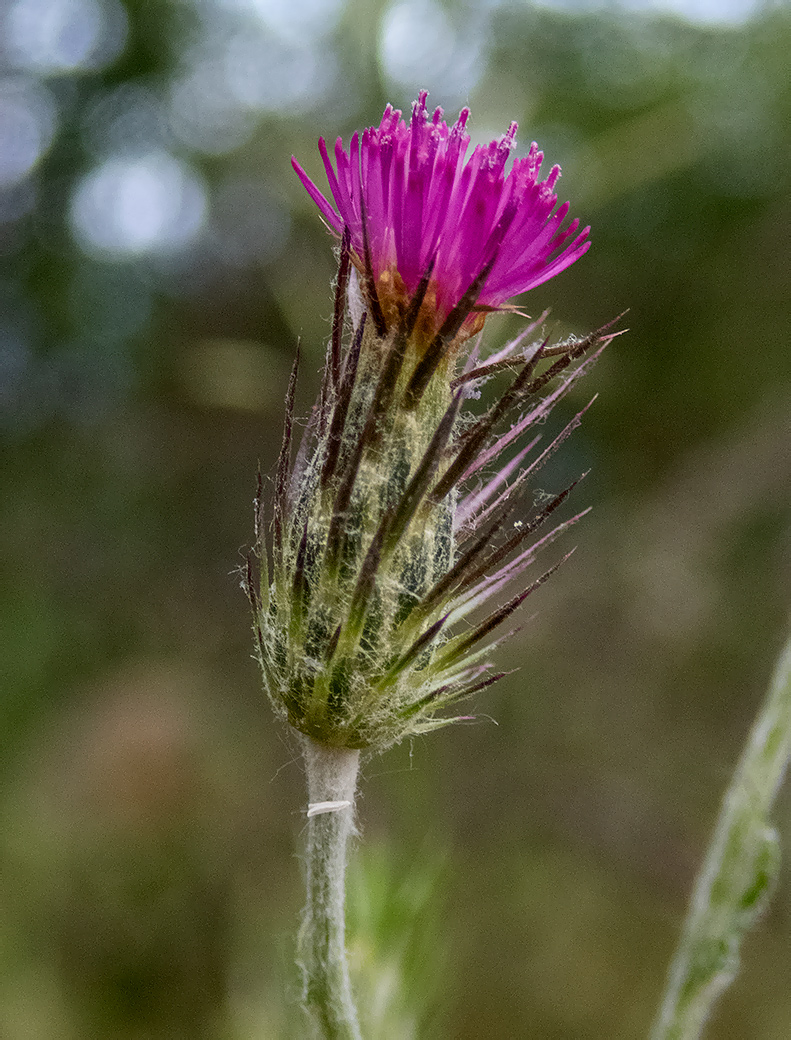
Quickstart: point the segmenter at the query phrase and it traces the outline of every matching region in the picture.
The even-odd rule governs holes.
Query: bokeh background
[[[593,248],[580,263],[523,301],[532,315],[551,305],[558,335],[597,327],[628,307],[627,325],[556,424],[597,391],[599,398],[540,491],[592,468],[574,505],[593,504],[573,559],[531,604],[538,612],[502,655],[517,672],[477,701],[478,721],[393,750],[364,768],[360,844],[350,879],[350,941],[370,1040],[645,1037],[716,808],[788,627],[791,550],[790,254],[791,8],[752,0],[554,3],[328,0],[5,0],[0,4],[0,427],[3,439],[0,570],[0,1035],[9,1040],[276,1040],[302,1037],[291,954],[301,901],[302,774],[294,741],[273,722],[261,689],[237,569],[251,537],[255,469],[272,470],[288,371],[299,336],[307,358],[298,404],[307,413],[329,330],[332,243],[288,165],[292,151],[318,179],[316,142],[377,121],[386,100],[406,109],[421,86],[452,118],[468,102],[476,141],[493,137],[518,118],[520,155],[534,137],[563,168],[562,195],[593,230]],[[708,1028],[711,1039],[785,1040],[791,1033],[791,878],[786,867],[770,910],[744,948],[744,970]],[[487,323],[492,348],[519,325],[502,315]],[[776,812],[786,846],[791,842],[791,801],[783,795]]]

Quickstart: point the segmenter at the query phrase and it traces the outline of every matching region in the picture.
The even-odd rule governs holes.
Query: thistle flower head
[[[269,539],[262,511],[262,483],[256,501],[256,542],[244,581],[253,608],[258,654],[272,704],[294,727],[321,743],[338,747],[378,749],[453,720],[445,711],[504,674],[491,670],[493,635],[559,563],[520,588],[521,577],[555,538],[583,514],[543,531],[575,484],[527,508],[521,494],[580,422],[583,410],[543,447],[537,430],[615,334],[607,330],[552,346],[538,334],[545,314],[489,359],[458,349],[487,309],[563,270],[587,248],[587,232],[559,231],[567,206],[552,216],[556,168],[542,185],[536,181],[541,156],[535,149],[505,177],[504,166],[515,128],[500,142],[477,149],[465,166],[467,112],[449,129],[437,111],[429,123],[422,94],[408,128],[389,106],[380,127],[352,140],[350,157],[337,145],[338,177],[326,159],[336,210],[296,166],[325,218],[341,239],[334,318],[320,393],[296,454],[292,450],[297,363],[289,386],[283,442],[277,467]],[[510,386],[488,406],[470,415],[465,405],[492,376],[510,371]],[[361,274],[363,311],[346,307],[354,265]]]
[[[525,158],[516,159],[509,173],[505,165],[516,142],[516,123],[498,140],[476,147],[467,161],[470,137],[466,130],[470,109],[464,108],[452,128],[446,124],[440,107],[430,117],[426,107],[426,91],[415,101],[408,125],[389,104],[379,125],[352,136],[348,153],[339,137],[335,145],[335,170],[323,137],[319,142],[333,201],[329,202],[293,157],[293,166],[333,232],[340,237],[345,226],[349,229],[353,262],[364,276],[368,294],[376,297],[385,322],[392,325],[413,298],[426,273],[430,272],[418,324],[427,326],[429,334],[435,334],[474,283],[477,301],[460,330],[468,335],[480,328],[486,313],[562,271],[589,249],[589,227],[578,233],[578,219],[561,229],[570,207],[567,202],[555,210],[560,166],[554,165],[544,181],[538,179],[543,156],[534,142]]]

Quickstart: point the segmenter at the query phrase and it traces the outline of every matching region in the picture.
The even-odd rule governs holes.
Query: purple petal
[[[496,258],[478,299],[480,306],[494,308],[551,278],[579,259],[589,248],[589,227],[578,233],[579,220],[563,228],[569,209],[568,202],[556,209],[555,188],[561,169],[554,165],[543,182],[537,181],[543,156],[534,142],[506,175],[506,162],[515,145],[516,123],[498,140],[476,147],[466,160],[470,139],[466,129],[470,111],[465,108],[450,128],[439,107],[429,116],[424,90],[413,106],[408,125],[390,104],[385,108],[380,124],[352,137],[347,151],[337,139],[334,166],[322,138],[319,144],[335,209],[294,159],[294,167],[308,193],[336,234],[347,224],[352,232],[352,251],[362,256],[362,213],[364,196],[373,271],[377,278],[394,264],[409,295],[414,292],[431,258],[436,258],[432,279],[437,329],[452,311],[474,279],[492,257]]]

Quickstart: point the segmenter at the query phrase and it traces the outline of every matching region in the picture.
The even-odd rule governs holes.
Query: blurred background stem
[[[683,934],[670,971],[667,989],[651,1040],[696,1040],[719,994],[728,986],[737,971],[740,940],[764,908],[779,869],[779,845],[776,831],[769,825],[768,816],[791,755],[791,638],[781,654],[765,701],[760,711],[724,802],[707,857],[697,880]]]

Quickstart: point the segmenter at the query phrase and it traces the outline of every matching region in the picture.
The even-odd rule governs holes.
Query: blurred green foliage
[[[296,751],[271,721],[253,662],[246,605],[234,572],[251,537],[255,468],[272,471],[287,371],[299,336],[309,359],[299,401],[308,410],[329,327],[332,245],[288,166],[291,152],[318,178],[316,142],[376,121],[387,99],[406,109],[421,85],[450,113],[468,102],[481,139],[519,119],[522,150],[534,136],[564,169],[563,194],[594,233],[586,259],[524,301],[531,314],[551,305],[560,332],[592,329],[628,307],[630,334],[617,340],[580,394],[601,393],[570,448],[545,479],[552,488],[592,466],[581,501],[597,505],[574,559],[542,593],[538,613],[504,654],[519,671],[479,703],[480,719],[366,765],[361,813],[365,841],[390,850],[357,863],[350,939],[377,1037],[622,1038],[646,1033],[706,835],[788,621],[790,468],[789,193],[791,10],[768,4],[742,24],[698,25],[669,14],[506,4],[389,7],[365,3],[188,3],[81,0],[4,0],[0,87],[0,472],[3,839],[0,848],[0,1034],[11,1039],[299,1037],[291,943],[302,899],[297,861],[304,791]],[[709,1036],[781,1040],[791,1029],[791,891],[785,874],[771,912],[744,950],[745,972],[720,1009]],[[514,318],[491,319],[487,336],[492,347],[517,327]],[[400,1002],[372,1011],[389,977],[399,978]],[[780,833],[791,833],[787,801],[780,808]]]

